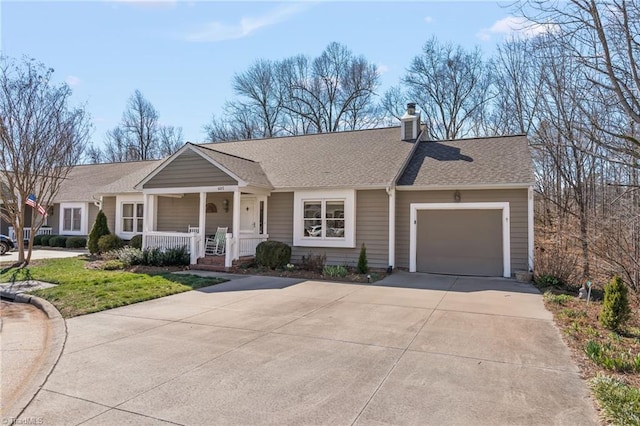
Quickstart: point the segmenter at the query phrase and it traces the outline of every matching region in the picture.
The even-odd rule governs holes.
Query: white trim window
[[[144,233],[144,212],[145,208],[143,199],[137,194],[135,195],[119,195],[116,199],[116,234],[123,239],[129,239],[136,235]]]
[[[122,233],[142,233],[143,231],[144,203],[122,203],[121,207],[122,209]]]
[[[355,237],[355,190],[331,190],[329,191],[299,191],[294,193],[294,245],[310,247],[354,247]]]
[[[60,222],[59,224],[60,234],[65,235],[87,235],[88,207],[86,203],[61,203],[60,208]]]

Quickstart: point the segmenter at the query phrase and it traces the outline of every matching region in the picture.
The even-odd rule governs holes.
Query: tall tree
[[[30,262],[33,238],[36,232],[30,232],[31,237],[26,248],[22,237],[27,215],[32,213],[32,208],[27,209],[25,203],[30,195],[35,196],[37,203],[45,208],[52,205],[61,185],[73,165],[79,162],[87,141],[90,127],[88,116],[83,108],[70,106],[71,89],[65,84],[56,85],[52,80],[54,71],[30,58],[18,61],[3,56],[0,60],[0,140],[2,144],[0,159],[0,195],[3,208],[0,212],[2,219],[12,224],[18,237],[18,265],[25,266]],[[38,230],[44,222],[44,215],[33,214],[31,225],[33,231]]]
[[[484,61],[479,49],[468,51],[461,47],[448,43],[441,43],[434,36],[424,44],[421,55],[414,57],[403,80],[409,96],[419,104],[427,122],[427,129],[432,139],[454,139],[471,135],[474,121],[479,119],[489,99],[489,90],[491,82],[490,69]]]
[[[156,158],[157,145],[158,141],[158,113],[154,107],[142,94],[138,89],[134,93],[130,98],[128,102],[128,108],[124,113],[122,119],[122,127],[129,137],[129,150],[133,159],[140,160],[146,160]]]
[[[182,127],[166,126],[159,126],[157,154],[160,158],[170,156],[180,148],[181,148],[184,142],[182,131]]]

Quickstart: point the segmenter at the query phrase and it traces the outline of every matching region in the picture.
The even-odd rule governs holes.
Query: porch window
[[[82,209],[78,207],[72,208],[63,208],[63,232],[81,232],[82,228]]]
[[[143,229],[144,203],[122,203],[122,231],[128,233],[142,233]]]
[[[355,190],[333,190],[324,192],[314,191],[296,192],[294,196],[294,245],[298,246],[321,247],[354,247],[355,235]]]

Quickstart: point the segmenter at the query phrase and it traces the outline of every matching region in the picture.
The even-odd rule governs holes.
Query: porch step
[[[223,265],[219,265],[199,264],[193,264],[195,265],[190,265],[190,269],[193,270],[198,270],[216,272],[227,272],[232,268],[227,268]]]

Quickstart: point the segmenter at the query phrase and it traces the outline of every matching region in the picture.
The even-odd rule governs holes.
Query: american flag
[[[34,194],[31,194],[27,197],[26,204],[32,207],[33,208],[37,208],[38,212],[43,216],[48,216],[46,209],[41,205],[37,203],[36,198]]]

